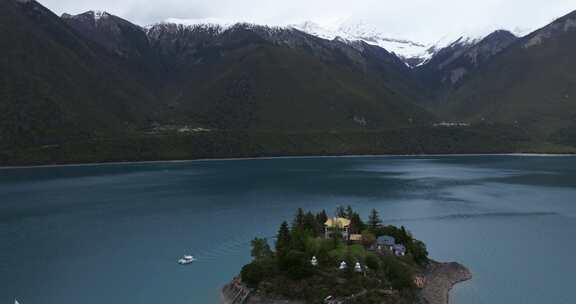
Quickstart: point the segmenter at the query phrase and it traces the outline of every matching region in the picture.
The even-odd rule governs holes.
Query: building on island
[[[393,247],[396,243],[395,238],[391,236],[384,235],[377,238],[376,245],[377,249],[380,250],[386,249],[391,250],[393,250]]]
[[[333,217],[335,218],[329,218],[325,223],[325,237],[328,238],[336,234],[341,235],[344,240],[349,240],[350,230],[349,232],[351,220],[344,218]]]
[[[406,247],[404,245],[400,244],[395,244],[393,247],[393,251],[396,256],[404,256],[406,253]]]
[[[361,234],[350,234],[349,239],[350,243],[351,242],[359,243],[362,242],[363,238]]]
[[[371,250],[377,251],[381,253],[385,253],[389,252],[397,256],[405,256],[407,251],[406,247],[402,244],[397,244],[394,237],[386,235],[378,237],[375,244],[371,246]]]

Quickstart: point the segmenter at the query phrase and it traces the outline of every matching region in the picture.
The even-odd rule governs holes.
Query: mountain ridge
[[[455,41],[438,43],[433,55],[421,64],[411,64],[391,51],[366,41],[341,38],[324,39],[292,27],[272,27],[245,23],[228,25],[163,23],[142,27],[109,13],[91,11],[76,15],[63,14],[60,18],[34,0],[16,1],[0,2],[0,26],[6,29],[0,66],[4,72],[0,77],[0,162],[52,161],[61,162],[66,160],[171,159],[237,156],[369,153],[436,153],[558,151],[573,151],[576,145],[572,140],[576,112],[572,105],[574,71],[569,53],[576,22],[572,13],[527,36],[519,37],[504,31],[497,31],[479,40],[460,37]]]

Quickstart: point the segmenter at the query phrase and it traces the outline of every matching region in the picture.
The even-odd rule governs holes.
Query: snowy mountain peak
[[[382,32],[375,27],[362,20],[349,20],[327,26],[311,21],[279,27],[262,25],[271,29],[286,29],[297,30],[326,40],[337,40],[349,43],[361,41],[371,45],[378,46],[394,54],[405,62],[410,67],[418,66],[428,62],[439,50],[452,46],[474,45],[493,32],[487,29],[479,31],[471,31],[446,35],[433,44],[425,44],[405,39],[395,38]],[[217,33],[221,33],[240,25],[258,27],[258,25],[243,21],[214,18],[189,19],[170,18],[161,23],[173,30],[178,30],[182,28],[203,29]],[[154,26],[148,26],[147,30],[151,30]],[[170,24],[179,26],[169,27]]]
[[[239,28],[250,28],[254,29],[265,28],[272,30],[282,29],[282,27],[269,26],[265,25],[260,25],[245,21],[237,21],[215,18],[189,19],[169,18],[160,23],[144,27],[149,30],[160,27],[171,28],[174,30],[180,29],[197,30],[205,30],[214,33],[220,34],[232,29]]]
[[[90,10],[92,11],[88,11],[81,14],[75,15],[64,13],[61,17],[65,19],[77,19],[84,20],[91,19],[95,22],[111,17],[112,15],[104,11]]]
[[[196,27],[200,26],[205,27],[212,27],[216,28],[217,27],[225,30],[240,22],[216,18],[189,19],[171,18],[167,18],[163,23],[183,25],[183,26]]]
[[[404,39],[391,38],[389,35],[386,35],[371,25],[364,21],[350,22],[351,21],[343,23],[339,27],[339,31],[347,34],[351,36],[360,38],[363,40],[376,42],[380,40],[405,44],[410,45],[416,47],[425,47],[426,45],[408,40]]]
[[[308,21],[303,23],[289,26],[295,29],[299,30],[318,37],[331,40],[339,38],[346,41],[362,41],[369,44],[381,47],[395,54],[405,60],[424,56],[428,48],[423,44],[403,39],[393,38],[379,31],[374,27],[363,21],[350,21],[344,22],[336,26],[329,27],[325,27],[311,21]]]
[[[481,41],[493,33],[500,31],[509,31],[497,26],[489,26],[491,27],[479,28],[472,30],[468,30],[460,32],[455,32],[448,34],[444,36],[434,44],[429,47],[437,50],[448,47],[452,46],[461,45],[470,45],[475,44]],[[510,31],[517,36],[520,37],[526,34],[526,30],[514,29],[516,30]]]
[[[317,37],[325,39],[332,40],[342,34],[334,30],[324,27],[323,27],[316,23],[311,21],[307,21],[300,24],[289,25],[289,27],[309,34]]]
[[[97,21],[101,19],[106,18],[110,16],[111,15],[104,11],[90,11],[90,12],[93,16],[95,21]]]

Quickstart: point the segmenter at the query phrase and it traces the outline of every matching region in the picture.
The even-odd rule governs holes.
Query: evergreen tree
[[[360,216],[358,213],[353,212],[350,218],[351,221],[350,226],[351,233],[358,234],[365,229],[365,225]]]
[[[399,236],[396,238],[398,238],[400,243],[402,244],[406,244],[406,245],[412,242],[413,240],[413,238],[410,232],[407,231],[404,226],[401,226]]]
[[[306,251],[306,241],[309,235],[304,229],[300,228],[293,228],[290,234],[290,249],[293,250],[302,252]]]
[[[314,237],[318,236],[318,230],[319,232],[318,226],[318,222],[317,224],[316,218],[313,213],[309,212],[307,212],[304,216],[303,225],[303,229],[308,233],[314,236]]]
[[[348,205],[345,212],[345,216],[344,217],[351,220],[354,214],[354,212],[351,206],[349,205]]]
[[[277,257],[281,260],[286,257],[286,256],[290,250],[291,243],[291,239],[289,227],[287,222],[283,222],[280,227],[277,235],[276,246],[276,253]]]
[[[251,251],[251,256],[256,260],[261,260],[267,258],[272,257],[272,252],[268,243],[266,239],[264,238],[255,238],[255,239],[251,241],[252,250]]]
[[[379,216],[379,214],[377,210],[376,209],[372,209],[369,216],[368,224],[369,228],[371,231],[375,231],[381,224],[382,222]]]
[[[324,233],[324,230],[325,224],[328,218],[325,210],[322,210],[321,212],[316,215],[317,229],[318,229],[317,234],[320,235]]]
[[[414,240],[414,241],[407,245],[409,251],[412,255],[414,259],[414,261],[421,265],[423,265],[427,264],[429,260],[428,257],[428,252],[426,246],[423,242],[416,240]]]
[[[304,224],[304,219],[305,215],[303,210],[302,208],[298,208],[297,213],[296,213],[292,227],[294,229],[298,228],[302,228]]]
[[[346,211],[344,207],[340,206],[338,206],[336,210],[336,217],[343,218],[347,217],[346,216]]]
[[[322,210],[321,212],[316,215],[317,223],[323,227],[328,219],[328,218],[327,214],[325,210]]]

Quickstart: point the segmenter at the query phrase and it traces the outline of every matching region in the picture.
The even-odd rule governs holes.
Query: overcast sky
[[[282,25],[313,21],[325,26],[348,20],[363,20],[391,37],[404,38],[426,43],[433,42],[448,33],[465,32],[501,28],[524,31],[536,29],[576,9],[576,0],[284,0],[280,1],[252,0],[39,0],[46,6],[58,14],[65,13],[79,13],[89,10],[104,10],[141,25],[147,25],[171,18],[192,19],[213,18],[236,21],[243,21],[273,25]]]

